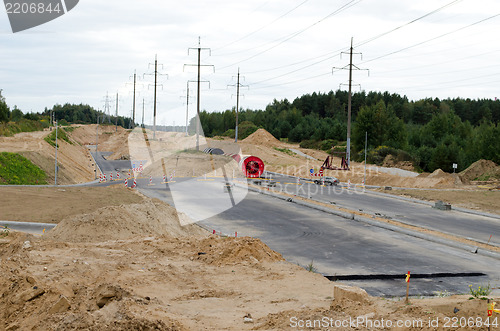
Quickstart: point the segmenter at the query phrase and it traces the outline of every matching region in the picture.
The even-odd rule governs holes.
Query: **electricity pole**
[[[58,124],[56,119],[55,123],[56,129],[55,147],[55,186],[57,186],[57,178],[58,168],[57,159],[58,141]]]
[[[119,103],[119,95],[117,92],[116,97],[116,113],[115,117],[116,115],[115,122],[116,120],[115,127],[115,132],[117,132],[118,115]]]
[[[369,70],[367,69],[361,69],[353,64],[353,54],[360,54],[362,59],[362,53],[353,53],[353,38],[351,38],[351,43],[350,47],[349,52],[343,52],[340,54],[349,54],[350,60],[349,65],[341,68],[333,68],[332,71],[333,73],[333,69],[349,69],[348,96],[348,112],[347,135],[347,141],[346,152],[347,164],[350,168],[350,153],[351,123],[351,112],[352,90],[352,72],[353,68],[356,70]]]
[[[200,101],[201,69],[202,66],[208,66],[214,68],[214,72],[216,68],[212,65],[201,65],[201,50],[208,50],[211,56],[211,52],[210,48],[201,48],[201,40],[199,36],[199,42],[197,48],[188,48],[188,56],[190,50],[197,50],[197,65],[191,64],[186,64],[183,66],[197,66],[197,108],[196,131],[196,150],[199,151],[199,144],[200,122]]]
[[[144,125],[144,121],[145,105],[145,101],[143,97],[142,108],[142,123],[141,127],[144,128],[145,128]]]
[[[135,116],[136,98],[136,72],[134,69],[134,73],[133,78],[134,78],[133,87],[133,103],[132,120],[132,129],[135,125]]]
[[[154,108],[153,117],[153,140],[155,140],[156,134],[156,125],[157,105],[157,89],[158,83],[157,81],[159,73],[158,72],[158,66],[157,55],[155,55],[154,70],[154,74],[145,74],[142,76],[147,75],[154,75],[154,103],[153,110]],[[162,67],[163,68],[163,64],[160,64]],[[149,65],[153,65],[151,62]],[[161,85],[162,87],[163,89],[163,85]]]
[[[238,68],[237,79],[237,83],[234,85],[228,85],[231,86],[236,86],[237,90],[236,97],[237,102],[236,103],[236,108],[235,133],[235,143],[237,143],[238,139],[238,127],[239,121],[238,117],[239,113],[239,103],[240,91],[240,87],[248,87],[248,85],[244,85],[240,84],[240,68]]]

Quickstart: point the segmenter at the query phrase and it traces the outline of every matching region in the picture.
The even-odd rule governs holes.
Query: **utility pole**
[[[132,114],[132,122],[130,126],[129,124],[129,128],[133,128],[135,125],[135,121],[136,103],[136,91],[137,79],[136,70],[134,70],[134,73],[132,77],[131,75],[128,79],[133,78],[133,97]],[[126,83],[125,85],[132,84],[130,83]]]
[[[144,122],[145,106],[145,101],[143,97],[142,108],[142,123],[141,127],[144,128],[145,128],[144,126]]]
[[[186,121],[185,132],[186,138],[188,135],[188,122],[189,104],[189,80],[187,83],[186,101]]]
[[[133,102],[132,119],[132,129],[135,125],[135,116],[136,98],[136,72],[134,69],[134,74],[133,76],[134,80],[133,85]]]
[[[119,103],[119,95],[117,92],[116,97],[116,111],[115,118],[116,116],[115,121],[116,121],[115,126],[115,132],[117,132],[118,115]]]
[[[95,154],[94,160],[95,164],[95,181],[97,178],[97,169],[98,147],[98,138],[99,120],[99,113],[97,116],[96,137]]]
[[[248,87],[248,85],[244,85],[240,84],[240,68],[238,67],[237,79],[237,83],[234,85],[228,85],[231,86],[236,86],[237,89],[236,100],[237,98],[236,107],[235,133],[235,143],[239,142],[238,141],[238,127],[239,121],[238,117],[239,113],[239,103],[240,91],[240,87]]]
[[[55,147],[55,186],[57,186],[57,182],[58,166],[57,159],[58,141],[58,124],[56,120],[55,122],[56,130]]]
[[[361,69],[353,64],[353,54],[357,54],[361,55],[362,60],[362,53],[353,53],[353,38],[351,38],[351,43],[350,47],[349,52],[343,52],[340,54],[349,54],[350,60],[349,65],[341,68],[332,68],[332,74],[334,69],[347,69],[348,67],[349,72],[348,95],[348,112],[347,135],[347,142],[346,151],[347,163],[350,168],[350,151],[351,123],[351,111],[352,89],[352,72],[353,68],[356,70],[369,70],[367,69]]]
[[[201,65],[201,50],[208,50],[211,56],[211,52],[210,48],[201,48],[201,39],[199,36],[198,48],[188,48],[188,56],[191,50],[197,50],[197,78],[197,107],[196,130],[196,150],[199,151],[199,144],[200,122],[200,101],[201,69],[202,66],[208,66],[214,68],[214,72],[216,68],[212,65]],[[196,66],[193,64],[186,64],[183,66]]]
[[[158,83],[157,81],[159,73],[158,72],[158,66],[157,55],[155,55],[154,68],[154,103],[153,110],[154,108],[153,115],[153,140],[155,140],[156,134],[156,125],[157,105],[157,89]],[[145,74],[142,76],[147,75],[153,75],[151,74]],[[163,68],[163,64],[160,64],[162,67]],[[149,65],[153,65],[151,62]],[[163,85],[161,85],[162,87],[163,89]]]

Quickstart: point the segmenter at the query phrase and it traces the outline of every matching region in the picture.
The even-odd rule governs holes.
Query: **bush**
[[[235,129],[229,129],[223,133],[222,136],[231,137],[229,138],[234,138],[235,136]]]

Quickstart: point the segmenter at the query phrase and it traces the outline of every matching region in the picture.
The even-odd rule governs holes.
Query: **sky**
[[[12,33],[6,11],[0,11],[0,87],[9,107],[16,106],[24,112],[39,112],[56,104],[81,103],[104,110],[108,94],[110,112],[114,113],[117,93],[119,115],[131,116],[133,105],[133,74],[137,73],[136,122],[141,123],[143,98],[146,124],[153,124],[154,57],[158,58],[157,125],[185,125],[187,92],[189,84],[189,118],[196,112],[196,70],[197,54],[196,47],[201,46],[202,80],[200,102],[202,111],[222,111],[236,106],[236,76],[239,68],[241,75],[240,108],[263,109],[275,99],[292,101],[303,94],[341,89],[347,89],[349,59],[348,52],[352,38],[354,48],[353,63],[358,69],[353,74],[353,91],[387,91],[407,96],[411,100],[426,98],[500,98],[500,44],[497,39],[500,28],[500,0],[254,0],[250,1],[204,0],[177,1],[165,0],[81,0],[73,10],[48,23],[22,32]]]

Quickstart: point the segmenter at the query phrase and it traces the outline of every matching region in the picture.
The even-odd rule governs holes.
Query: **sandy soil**
[[[346,287],[287,262],[258,239],[250,238],[226,238],[210,235],[196,225],[181,226],[192,222],[171,207],[157,200],[143,197],[135,191],[118,185],[110,187],[74,188],[19,188],[1,187],[0,220],[56,222],[58,226],[41,237],[13,232],[0,239],[0,330],[138,330],[286,330],[302,324],[308,329],[372,329],[361,323],[355,328],[334,325],[360,318],[374,322],[386,321],[416,323],[413,327],[398,328],[406,330],[452,330],[453,318],[477,322],[479,318],[486,320],[487,302],[463,296],[440,297],[431,299],[411,298],[409,305],[402,300],[369,297],[362,289]],[[230,171],[230,158],[183,151],[194,146],[194,138],[172,133],[158,133],[156,141],[152,141],[140,131],[121,130],[114,135],[114,127],[102,126],[100,134],[100,150],[115,152],[113,158],[148,159],[152,153],[155,161],[144,173],[154,174],[175,171],[179,175],[225,167]],[[327,154],[276,141],[264,131],[260,130],[239,144],[245,154],[253,154],[262,158],[270,170],[307,176],[310,168],[319,168]],[[460,201],[469,206],[497,212],[498,191],[403,191],[419,198],[439,199],[456,204]],[[369,182],[387,186],[455,187],[457,178],[439,171],[414,178],[405,178],[379,173],[369,173]],[[15,139],[0,138],[1,148],[22,152],[41,163],[50,163],[50,146],[40,139],[48,132],[16,135]],[[79,164],[78,168],[63,157],[69,180],[75,171],[86,164],[87,151],[78,145],[61,146],[61,153]],[[81,126],[71,133],[72,139],[82,145],[92,143],[95,137],[96,126]],[[353,171],[327,173],[355,183],[362,181],[363,164],[354,164]],[[200,146],[220,147],[232,154],[240,151],[230,140],[201,139]],[[293,147],[315,158],[317,163],[285,150]],[[476,166],[485,167],[491,172],[491,166],[482,163]],[[476,172],[468,172],[469,177],[477,176]],[[500,298],[491,298],[500,303]],[[400,285],[405,286],[403,277]]]
[[[39,131],[35,132],[20,133],[10,137],[0,137],[0,152],[12,152],[19,153],[28,158],[35,164],[45,171],[48,177],[48,183],[54,183],[55,148],[42,139],[51,132],[49,131]],[[91,158],[86,148],[81,146],[76,143],[72,144],[59,140],[58,157],[59,170],[58,177],[58,184],[68,184],[88,182],[94,179],[94,175]]]
[[[101,330],[105,329],[114,330],[283,330],[292,329],[294,324],[317,320],[339,323],[361,317],[373,321],[389,320],[423,324],[404,330],[443,330],[447,318],[486,318],[486,302],[481,300],[468,300],[468,296],[458,296],[430,299],[411,298],[409,305],[400,299],[392,300],[370,297],[362,290],[330,282],[326,278],[284,261],[282,257],[255,238],[223,238],[209,235],[195,225],[181,226],[174,209],[156,200],[146,199],[142,204],[105,207],[90,213],[66,218],[53,230],[41,237],[12,232],[0,241],[0,330]],[[348,327],[329,328],[317,324],[312,329],[352,329]],[[439,327],[428,327],[429,321],[437,321]],[[365,330],[367,325],[360,324],[356,329]]]
[[[71,216],[90,212],[102,207],[141,202],[144,198],[135,192],[137,191],[124,189],[121,184],[107,187],[73,187],[57,188],[53,187],[49,188],[39,187],[4,187],[0,186],[0,194],[2,202],[0,205],[0,220],[9,221],[44,222],[53,223],[58,223],[63,219]]]

